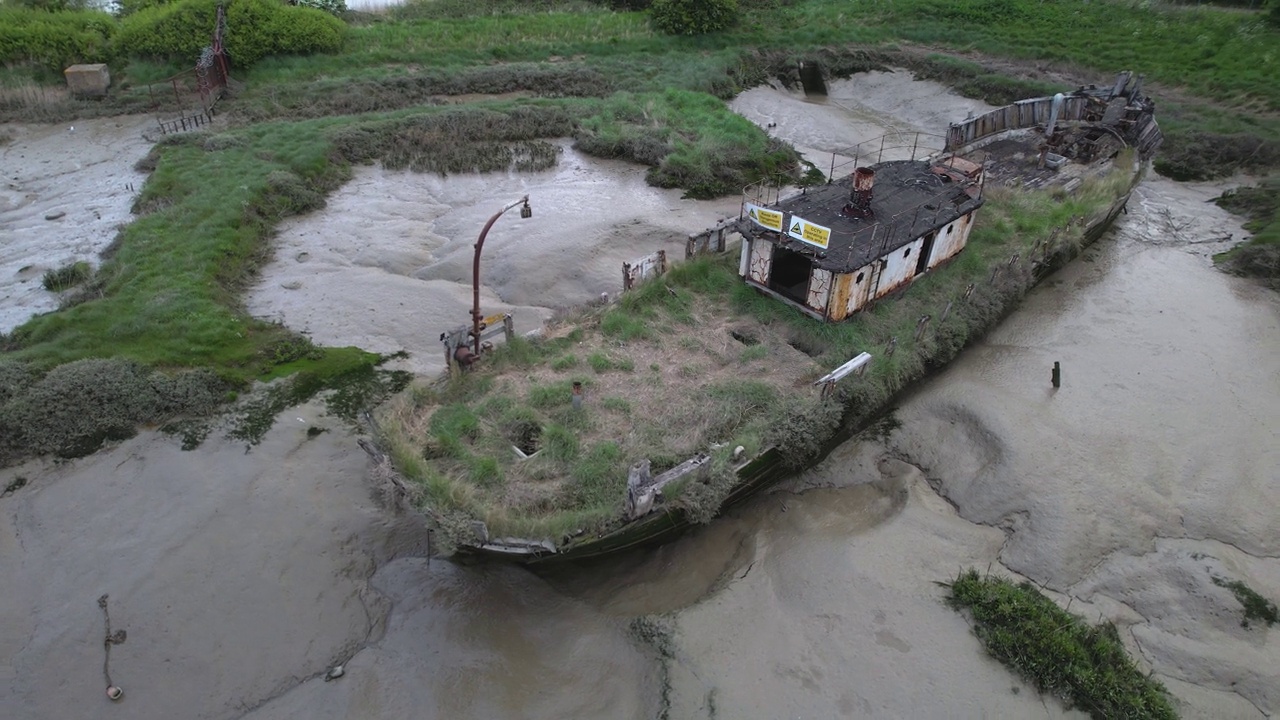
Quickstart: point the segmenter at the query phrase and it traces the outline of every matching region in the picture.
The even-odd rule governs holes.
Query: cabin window
[[[907,248],[904,252],[904,258],[908,257],[910,256],[911,248]]]
[[[859,272],[856,277],[855,281],[856,285],[862,283],[864,279],[865,273]]]

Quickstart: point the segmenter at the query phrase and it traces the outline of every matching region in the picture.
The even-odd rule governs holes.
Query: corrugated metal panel
[[[832,289],[833,277],[830,271],[819,268],[814,268],[811,273],[806,304],[811,308],[825,314]]]
[[[772,256],[774,248],[773,243],[758,238],[753,241],[750,262],[750,278],[761,285],[767,286],[771,269]]]

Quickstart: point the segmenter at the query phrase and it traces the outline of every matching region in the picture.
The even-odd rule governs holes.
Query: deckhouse
[[[888,161],[857,168],[852,175],[765,206],[745,201],[740,274],[748,285],[792,305],[818,319],[839,322],[954,257],[965,247],[977,209],[982,205],[982,166],[951,154],[937,159]]]

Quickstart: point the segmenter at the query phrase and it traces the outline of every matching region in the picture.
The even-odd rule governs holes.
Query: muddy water
[[[45,271],[80,261],[98,264],[98,254],[112,242],[120,225],[129,221],[131,202],[147,177],[132,167],[152,146],[142,133],[154,124],[149,117],[135,116],[77,121],[61,125],[5,125],[2,132],[12,138],[0,148],[0,333],[8,332],[34,315],[57,309],[60,297],[44,289],[41,281]]]
[[[750,573],[677,616],[680,656],[676,697],[679,717],[744,716],[780,717],[1035,716],[1058,713],[986,660],[964,623],[941,603],[942,589],[934,585],[967,565],[1021,574],[1072,600],[1074,609],[1117,621],[1132,652],[1170,686],[1187,717],[1259,717],[1280,707],[1280,647],[1264,628],[1241,628],[1241,606],[1214,578],[1239,579],[1272,599],[1280,596],[1280,542],[1274,532],[1274,499],[1280,491],[1280,359],[1280,302],[1273,293],[1213,271],[1207,257],[1236,222],[1203,202],[1222,190],[1152,180],[1141,188],[1119,230],[1035,292],[1008,321],[910,398],[896,414],[902,425],[886,442],[850,442],[816,470],[790,484],[789,492],[833,486],[847,489],[775,494],[757,504],[759,557]],[[858,492],[884,475],[867,458],[903,457],[923,469],[900,505],[864,501],[864,515],[849,512],[830,495]],[[793,526],[796,512],[848,523],[841,533],[809,520]],[[1063,388],[1052,391],[1048,371],[1055,359],[1063,363]],[[865,519],[877,506],[886,512],[868,527]]]
[[[443,370],[439,333],[470,321],[474,243],[490,216],[507,204],[528,194],[534,216],[524,220],[514,209],[495,222],[486,238],[481,261],[482,312],[513,312],[520,331],[536,328],[558,308],[580,305],[621,290],[623,264],[662,249],[674,260],[683,257],[686,237],[740,211],[738,198],[704,202],[681,201],[679,191],[654,188],[645,184],[643,167],[583,156],[563,140],[556,168],[542,172],[440,177],[371,167],[357,169],[356,178],[330,197],[327,209],[285,224],[280,231],[275,261],[264,269],[261,284],[247,297],[250,313],[279,320],[326,345],[356,345],[375,352],[409,351],[408,368],[425,373]]]
[[[920,157],[942,149],[947,125],[964,119],[971,114],[981,114],[992,108],[981,101],[960,97],[934,81],[915,81],[907,70],[865,73],[852,78],[828,82],[828,95],[806,95],[802,92],[775,86],[762,86],[742,93],[730,103],[734,110],[798,149],[804,158],[829,175],[834,164],[837,176],[849,175],[856,164],[870,164],[878,161]]]
[[[668,682],[672,717],[1052,717],[1065,714],[985,656],[962,617],[943,606],[937,584],[965,566],[1004,568],[1043,583],[1078,610],[1117,620],[1132,651],[1171,687],[1187,717],[1257,717],[1278,711],[1277,644],[1267,630],[1240,628],[1240,606],[1211,577],[1239,578],[1271,598],[1280,598],[1280,559],[1273,522],[1280,406],[1280,306],[1275,295],[1215,272],[1206,258],[1237,225],[1203,202],[1218,190],[1152,181],[1142,188],[1119,232],[1037,290],[1005,324],[910,398],[897,414],[903,426],[885,441],[848,442],[820,467],[678,542],[611,563],[539,576],[514,568],[427,562],[421,525],[381,509],[366,485],[367,461],[346,431],[310,406],[291,411],[253,451],[215,436],[196,452],[182,453],[173,439],[148,433],[88,459],[0,470],[0,488],[23,476],[28,484],[0,501],[0,696],[8,718],[391,718],[652,718]],[[608,254],[613,233],[594,234],[552,213],[558,186],[595,183],[568,153],[558,169],[542,175],[440,180],[423,176],[361,174],[369,192],[335,197],[308,241],[296,225],[276,259],[308,270],[278,277],[267,298],[352,282],[351,305],[332,301],[334,320],[298,325],[348,344],[386,338],[387,350],[407,346],[421,327],[423,358],[435,356],[432,313],[464,319],[470,235],[495,208],[475,195],[534,195],[534,219],[503,218],[488,240],[520,264],[485,272],[486,298],[547,311],[593,275],[576,263],[549,263],[516,232],[527,222],[547,253],[582,247]],[[611,167],[623,192],[591,208],[662,227],[661,208],[707,208],[647,194],[636,168]],[[442,287],[371,296],[383,313],[397,295],[417,301],[399,327],[358,335],[371,318],[355,301],[381,283]],[[667,670],[627,635],[631,617],[662,612],[675,637]],[[95,599],[109,593],[112,627],[129,635],[112,649],[110,671],[127,695],[115,706],[102,695],[103,619]],[[1064,362],[1064,387],[1050,393],[1047,373],[1054,359]],[[779,93],[775,113],[808,117]],[[714,205],[675,223],[715,221]],[[628,236],[644,254],[658,230]],[[344,677],[325,683],[322,674],[343,662]],[[568,235],[537,226],[550,216]],[[385,244],[360,245],[360,232]],[[331,431],[308,439],[313,424]]]

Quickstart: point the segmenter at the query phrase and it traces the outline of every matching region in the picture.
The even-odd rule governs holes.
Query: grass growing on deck
[[[896,392],[954,356],[968,342],[989,328],[1031,284],[1038,246],[1052,237],[1054,253],[1079,245],[1084,219],[1105,209],[1129,188],[1133,157],[1126,152],[1109,175],[1087,180],[1075,194],[990,188],[966,249],[952,262],[921,277],[901,293],[840,324],[822,323],[747,287],[737,275],[736,253],[678,263],[664,276],[645,283],[608,307],[590,309],[550,330],[548,340],[516,340],[498,348],[482,366],[455,380],[405,393],[388,404],[379,421],[384,442],[402,473],[421,488],[423,504],[437,516],[451,542],[470,541],[469,519],[484,520],[491,535],[548,538],[559,543],[572,533],[599,533],[619,524],[628,465],[647,458],[657,473],[717,444],[711,483],[682,483],[667,492],[667,501],[698,519],[712,518],[732,482],[726,456],[739,444],[750,457],[775,444],[796,467],[805,463],[835,431],[841,416],[821,401],[812,381],[865,350],[875,356],[864,377],[844,382],[843,399],[851,401],[855,424],[880,411]],[[581,412],[571,409],[571,387],[581,382],[587,400]],[[932,316],[918,339],[914,336],[921,316]],[[513,445],[538,455],[520,459]]]
[[[994,657],[1009,666],[1043,693],[1051,694],[1099,720],[1128,719],[1172,720],[1177,717],[1164,686],[1141,673],[1126,652],[1114,624],[1090,625],[1082,618],[1065,611],[1027,582],[1017,584],[1006,578],[982,576],[973,568],[960,574],[949,586],[948,602],[954,609],[970,611],[975,632]]]
[[[528,340],[518,337],[496,349],[484,365],[441,386],[422,386],[388,403],[380,415],[382,438],[404,474],[423,488],[426,503],[436,514],[482,519],[492,535],[562,538],[578,531],[594,532],[608,529],[620,519],[628,466],[646,458],[656,474],[718,444],[711,483],[719,487],[728,479],[728,455],[737,444],[759,453],[767,430],[795,403],[816,399],[807,384],[822,371],[810,358],[787,345],[785,338],[765,336],[760,346],[768,351],[744,367],[726,323],[736,320],[689,290],[685,283],[713,268],[716,282],[733,280],[726,266],[706,260],[677,266],[664,281],[646,283],[612,307],[591,309],[549,330],[548,339]],[[583,408],[572,407],[574,382],[583,389]],[[684,501],[692,506],[706,499],[699,493],[685,493]],[[713,517],[719,502],[709,508],[700,516]]]

